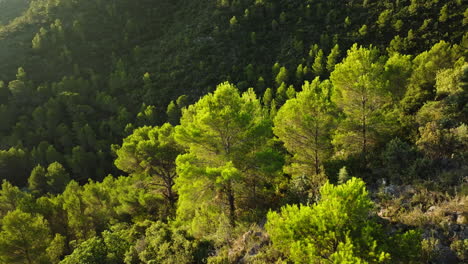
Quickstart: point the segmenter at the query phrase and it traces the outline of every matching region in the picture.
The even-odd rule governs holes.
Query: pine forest
[[[0,0],[0,264],[226,264],[230,263],[277,264],[437,264],[468,263],[468,1],[459,0]]]

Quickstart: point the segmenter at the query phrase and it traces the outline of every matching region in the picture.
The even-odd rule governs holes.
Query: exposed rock
[[[467,225],[468,223],[468,216],[466,212],[457,212],[457,218],[456,220],[457,224],[463,225]]]
[[[461,226],[457,224],[449,224],[448,226],[448,230],[451,234],[455,234],[460,231],[461,231]]]
[[[388,219],[389,211],[387,208],[381,208],[377,213],[378,216],[385,219]]]
[[[256,255],[257,255],[261,248],[265,246],[270,243],[269,236],[262,229],[258,228],[256,231],[252,230],[252,229],[243,234],[234,244],[230,250],[228,254],[229,254],[229,259],[235,263],[250,263],[250,259]]]
[[[454,222],[458,221],[457,220],[457,213],[453,212],[445,212],[444,215],[448,217],[449,221]]]
[[[432,213],[436,210],[436,206],[433,205],[429,207],[427,211],[427,213]]]
[[[437,242],[433,249],[429,263],[436,264],[465,263],[466,260],[458,259],[457,254],[451,246],[453,242],[468,239],[468,209],[465,205],[468,200],[466,197],[450,197],[441,193],[433,192],[426,189],[417,190],[411,186],[388,185],[381,187],[381,191],[387,196],[381,204],[377,215],[383,220],[389,221],[389,224],[381,223],[389,228],[387,228],[388,235],[404,230],[412,229],[416,226],[420,227],[422,232],[422,239]],[[408,216],[406,224],[415,226],[405,226],[400,223],[401,219],[399,214],[407,214]],[[414,219],[422,220],[422,222],[414,223],[410,221]],[[419,212],[415,209],[420,208]]]
[[[460,239],[468,239],[468,229],[465,225],[463,232],[460,233]]]
[[[394,185],[391,185],[383,187],[383,193],[387,195],[390,195],[395,197],[399,195],[400,193],[400,188],[398,186]]]
[[[460,263],[456,255],[449,247],[439,244],[437,249],[438,253],[436,257],[431,261],[431,263],[436,264],[456,264]]]

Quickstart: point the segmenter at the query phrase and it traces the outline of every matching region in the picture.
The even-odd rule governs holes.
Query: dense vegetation
[[[3,182],[0,192],[0,263],[301,263],[456,263],[468,260],[467,213],[468,175],[468,5],[460,0],[335,1],[317,0],[218,0],[196,1],[168,0],[113,1],[69,0],[0,0],[0,178]]]

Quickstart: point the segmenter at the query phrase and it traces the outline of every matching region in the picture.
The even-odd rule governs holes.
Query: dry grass
[[[468,195],[459,195],[452,197],[448,195],[437,192],[432,192],[426,189],[422,188],[420,189],[408,189],[409,191],[403,193],[398,197],[381,196],[381,202],[379,203],[381,208],[379,215],[393,222],[399,222],[407,225],[420,227],[437,225],[443,227],[450,223],[467,224],[468,212]]]

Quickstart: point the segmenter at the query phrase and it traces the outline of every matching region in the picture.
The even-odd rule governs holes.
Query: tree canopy
[[[172,1],[0,0],[0,259],[0,263],[260,263],[466,263],[466,213],[468,138],[468,88],[467,35],[468,13],[464,0],[301,1],[261,0]]]

